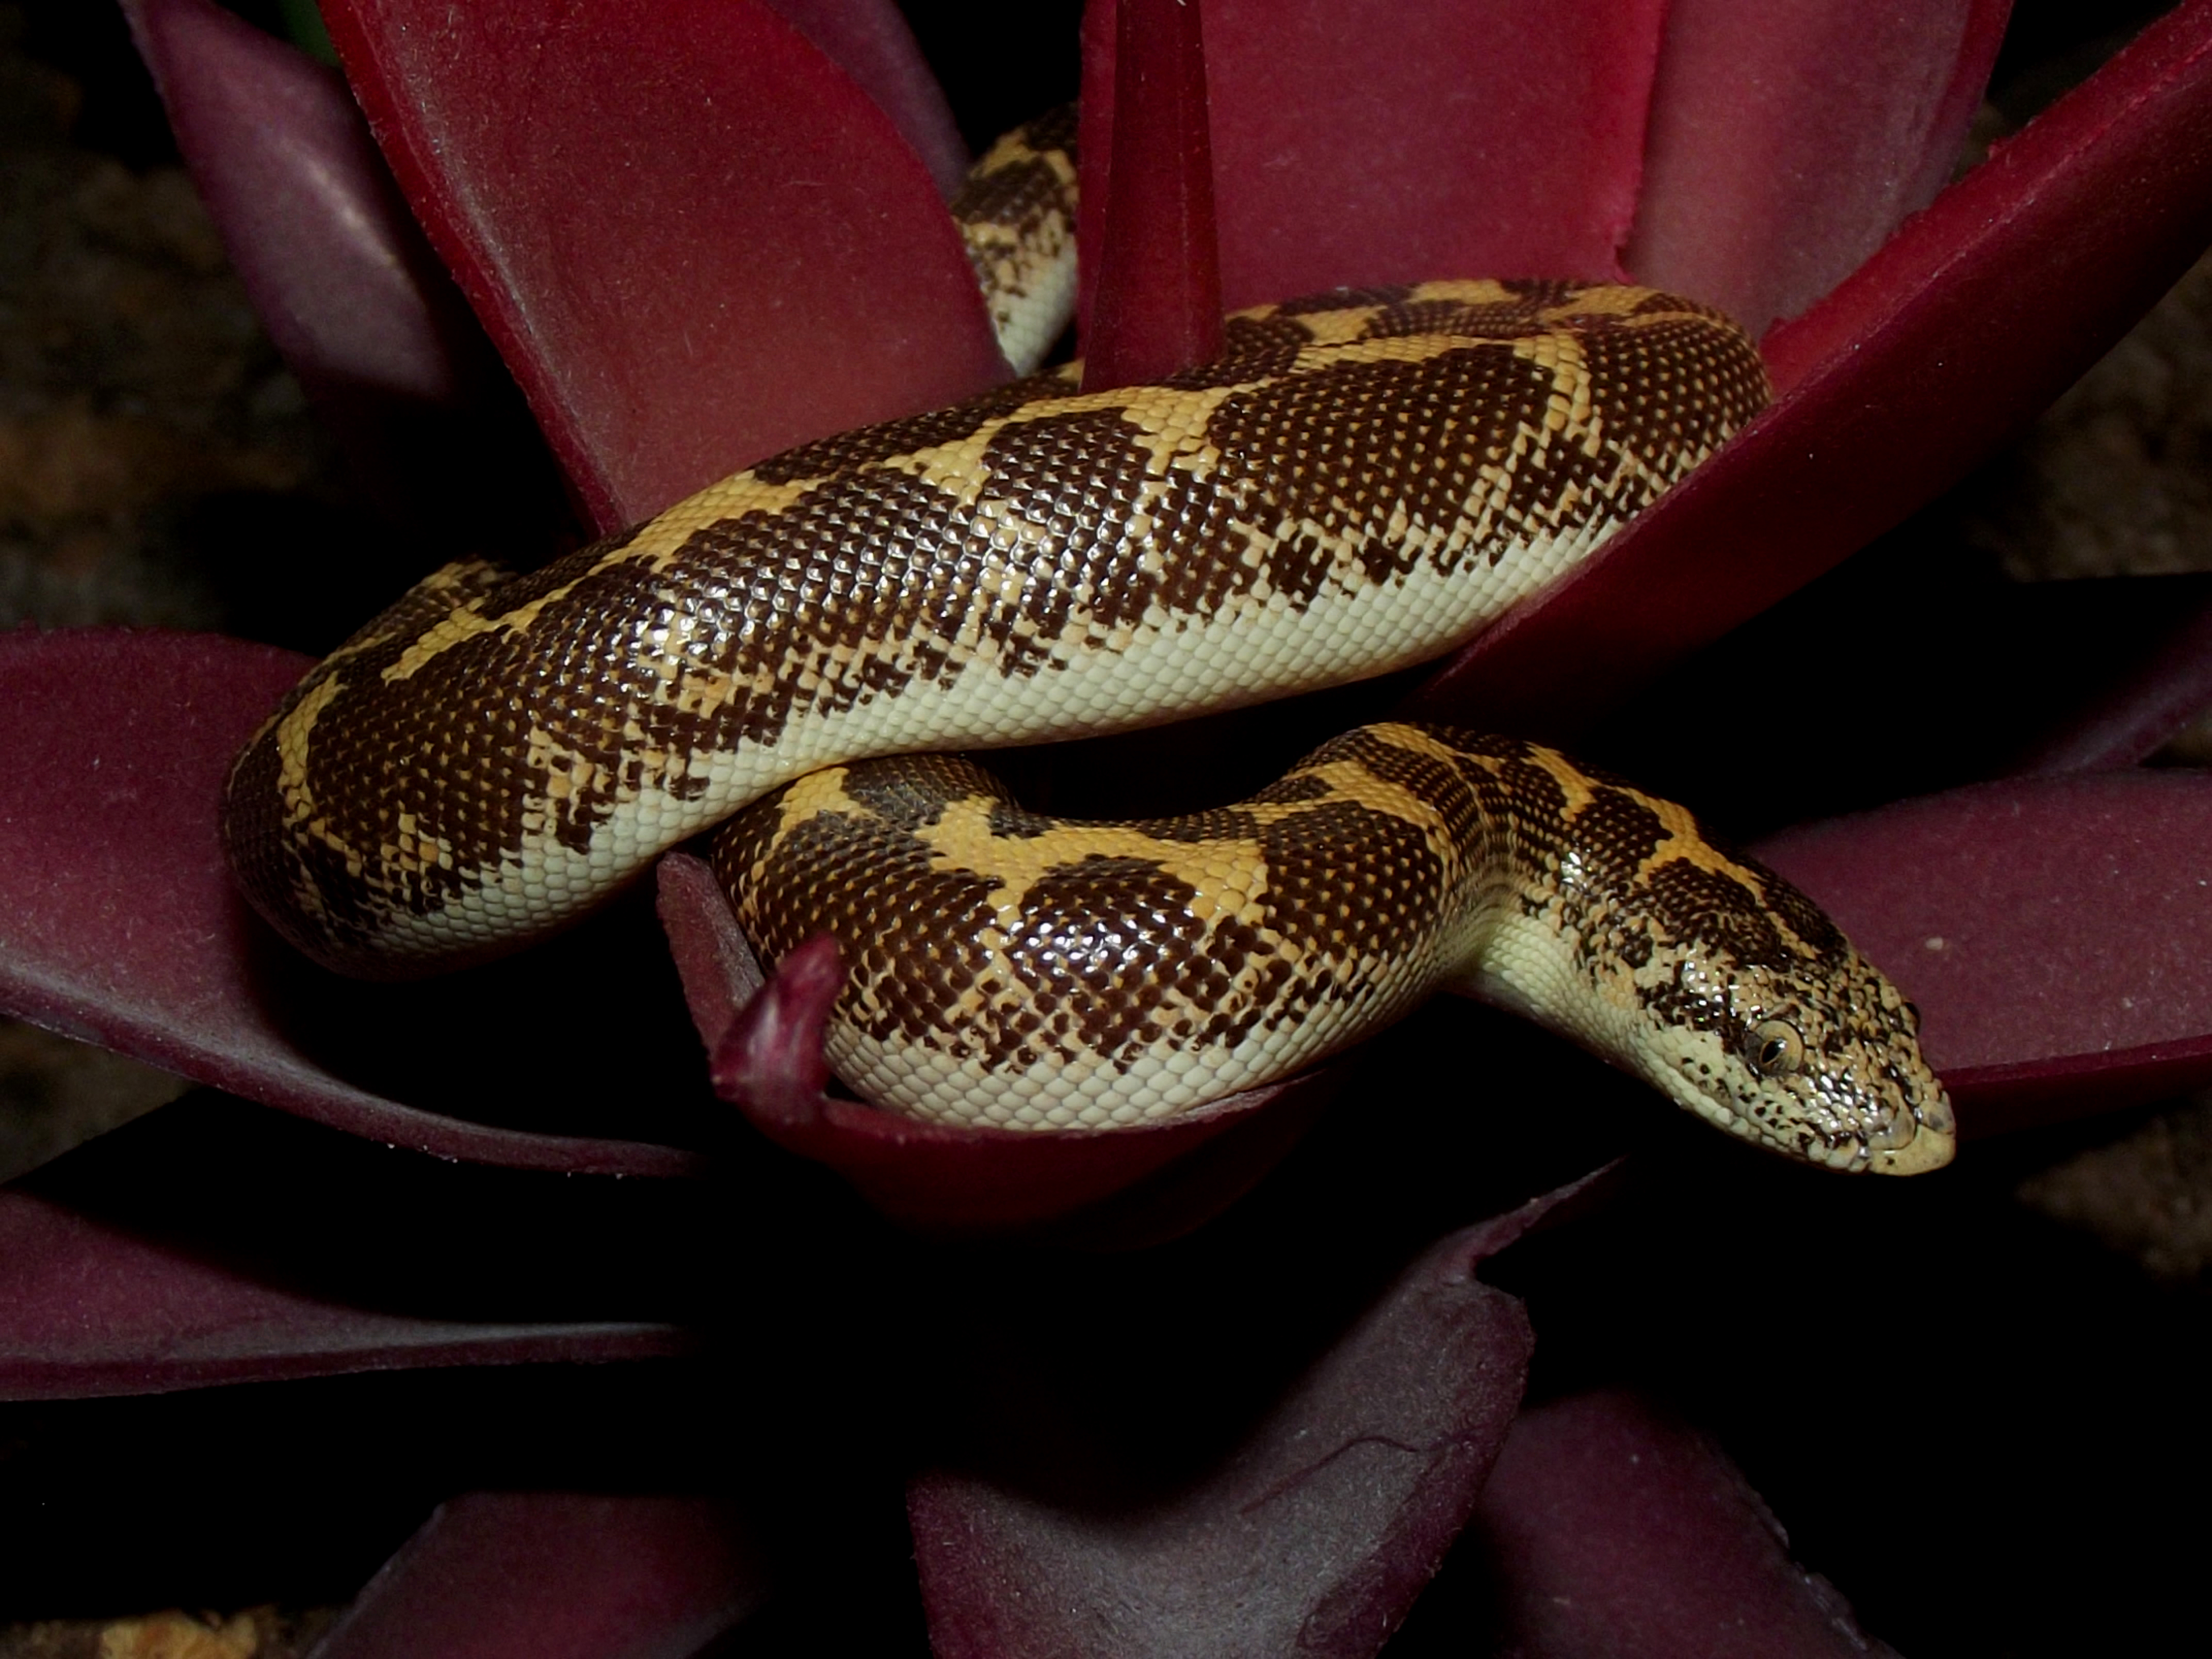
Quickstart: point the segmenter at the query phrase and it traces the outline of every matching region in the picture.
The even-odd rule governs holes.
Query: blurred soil
[[[184,170],[173,162],[138,169],[70,141],[84,96],[75,80],[23,53],[24,12],[0,5],[0,623],[221,628],[232,610],[218,524],[240,500],[330,490],[328,452],[297,386],[265,338]]]
[[[2022,581],[2212,570],[2212,263],[2199,263],[2148,317],[2048,410],[2027,437],[1982,473],[1973,487],[1966,525],[1972,543],[1998,558],[2008,574]]]
[[[335,1618],[330,1609],[293,1614],[264,1606],[229,1615],[200,1615],[173,1610],[120,1620],[44,1620],[0,1632],[0,1654],[9,1659],[297,1659],[309,1650]]]

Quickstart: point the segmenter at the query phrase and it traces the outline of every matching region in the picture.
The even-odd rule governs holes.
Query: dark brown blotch
[[[994,803],[994,812],[1012,801],[1010,792],[997,776],[962,756],[924,754],[852,763],[846,769],[842,791],[861,807],[900,830],[915,830],[937,823],[952,803],[977,797]]]
[[[1579,851],[1596,885],[1624,888],[1670,834],[1651,805],[1631,792],[1601,785],[1567,817],[1567,830],[1575,848]]]
[[[1191,909],[1195,893],[1188,883],[1147,858],[1097,856],[1046,872],[1021,896],[1022,923],[1007,945],[1016,974],[1036,992],[1041,1007],[1050,1006],[1065,1016],[1066,1035],[1082,1048],[1110,1058],[1151,1045],[1157,1029],[1156,1013],[1164,1000],[1206,1001],[1220,996],[1242,964],[1237,939],[1231,933],[1208,934]]]
[[[772,963],[821,932],[836,937],[851,970],[839,1003],[842,1015],[876,1041],[926,1042],[975,991],[989,963],[977,941],[993,916],[988,874],[933,869],[933,850],[926,838],[877,820],[823,811],[763,849],[739,819],[716,836],[710,856],[718,877],[735,897],[740,924],[763,957]],[[896,994],[878,1001],[867,993],[878,982],[896,986]]]
[[[1262,829],[1260,845],[1267,866],[1270,921],[1276,930],[1304,950],[1348,962],[1407,951],[1431,932],[1450,898],[1451,872],[1417,824],[1340,799],[1324,802]]]
[[[1050,158],[1057,151],[1071,163],[1075,161],[1078,123],[1074,106],[1071,104],[1037,118],[1019,129],[1018,137],[1030,153],[994,160],[999,146],[970,173],[948,204],[952,218],[962,224],[993,224],[1017,230],[1048,214],[1066,212],[1070,196]]]
[[[1401,508],[1413,523],[1434,527],[1455,522],[1479,492],[1481,470],[1505,463],[1521,431],[1540,426],[1552,385],[1550,374],[1517,356],[1509,344],[1473,341],[1421,362],[1340,361],[1278,382],[1231,393],[1217,407],[1206,428],[1207,441],[1230,457],[1268,459],[1254,467],[1255,490],[1240,515],[1267,530],[1301,525],[1326,543],[1350,543],[1363,580],[1382,586],[1426,556],[1390,537],[1389,526]],[[1292,537],[1265,574],[1269,585],[1303,596],[1318,591],[1314,547]],[[1448,572],[1468,552],[1469,549],[1436,560]],[[1223,581],[1244,580],[1237,571],[1224,571]]]
[[[1762,883],[1766,907],[1777,915],[1812,954],[1821,960],[1837,960],[1850,951],[1849,943],[1826,913],[1786,880],[1756,862],[1739,856],[1737,860]]]
[[[1651,870],[1646,882],[1649,908],[1657,925],[1673,939],[1714,948],[1738,963],[1780,969],[1792,966],[1796,960],[1752,890],[1723,872],[1700,866],[1683,859],[1669,859]]]

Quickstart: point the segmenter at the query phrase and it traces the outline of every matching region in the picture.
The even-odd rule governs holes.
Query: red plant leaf
[[[475,1492],[449,1500],[390,1560],[315,1649],[316,1659],[688,1659],[752,1613],[769,1593],[768,1573],[742,1518],[727,1504],[695,1497]]]
[[[1109,191],[1097,240],[1085,245],[1101,250],[1085,335],[1084,390],[1097,391],[1156,381],[1221,355],[1223,319],[1208,127],[1206,69],[1198,8],[1173,0],[1121,0],[1116,7],[1115,109],[1109,153],[1083,186]]]
[[[313,388],[333,382],[378,386],[430,404],[451,399],[458,392],[452,329],[475,333],[467,312],[410,217],[339,76],[208,0],[123,0],[135,37],[163,95],[172,126],[202,197],[217,219],[255,308],[286,359]]]
[[[1496,1623],[1483,1650],[1559,1659],[1603,1659],[1632,1652],[1640,1659],[1856,1659],[1889,1650],[1859,1633],[1847,1603],[1830,1584],[1789,1559],[1786,1534],[1734,1465],[1702,1436],[1632,1394],[1600,1391],[1528,1409],[1515,1419],[1475,1510],[1466,1547],[1480,1544],[1492,1571]]]
[[[1778,317],[1794,316],[1830,290],[1879,247],[1906,214],[1927,205],[1948,178],[1999,46],[2011,0],[1942,0],[1902,8],[1880,0],[1675,0],[1668,8],[1651,109],[1644,185],[1626,261],[1638,281],[1717,305],[1756,336]]]
[[[1661,669],[1764,610],[1932,497],[2062,390],[2149,307],[2212,238],[2212,0],[2188,0],[1920,215],[1810,313],[1770,336],[1765,350],[1784,396],[1738,438],[1547,594],[1518,609],[1458,654],[1417,699],[1424,711],[1536,735],[1565,738]]]
[[[731,471],[804,440],[957,400],[1006,375],[960,240],[922,163],[869,97],[759,0],[585,0],[561,9],[447,5],[438,0],[327,0],[325,17],[372,126],[409,200],[514,374],[589,513],[603,530],[629,523]]]
[[[586,1178],[483,1167],[378,1144],[210,1091],[201,1091],[70,1152],[7,1188],[9,1249],[0,1266],[0,1393],[156,1392],[214,1381],[273,1380],[349,1370],[660,1356],[690,1352],[696,1340],[679,1322],[732,1309],[723,1253],[745,1230],[787,1239],[810,1223],[805,1205],[787,1202],[779,1171],[732,1164],[735,1187]]]
[[[263,324],[381,505],[401,520],[451,529],[456,510],[491,497],[511,519],[515,493],[549,480],[526,468],[543,453],[475,319],[414,223],[341,77],[208,0],[125,0],[133,33],[161,91],[179,144]]]
[[[1330,289],[1444,277],[1547,276],[1613,279],[1635,210],[1649,96],[1664,7],[1656,0],[1566,7],[1540,0],[1505,0],[1476,8],[1452,0],[1208,0],[1205,24],[1223,301],[1232,309]],[[1085,15],[1079,245],[1097,249],[1104,198],[1092,185],[1097,159],[1110,154],[1114,32],[1111,0],[1095,0]]]
[[[2124,772],[1989,783],[1802,827],[1762,842],[1754,851],[1810,895],[1923,1011],[1924,1051],[1959,1100],[1962,1125],[1975,1133],[2008,1127],[2093,1103],[2099,1110],[2212,1079],[2212,894],[2203,848],[2212,841],[2212,777],[2191,772]]]
[[[922,55],[908,22],[890,0],[766,0],[771,9],[852,78],[885,114],[927,169],[941,196],[949,198],[963,182],[970,159],[943,91]]]
[[[935,1468],[909,1486],[908,1508],[933,1650],[943,1659],[1046,1653],[1070,1656],[1374,1654],[1401,1620],[1472,1510],[1521,1395],[1532,1340],[1521,1304],[1475,1278],[1480,1265],[1592,1184],[1593,1176],[1446,1238],[1413,1261],[1231,1453],[1193,1478],[1153,1497],[1086,1492],[1063,1456],[1043,1467],[979,1474]],[[970,1396],[1040,1417],[1068,1411],[1065,1392],[1040,1376],[988,1378]]]
[[[1334,1066],[1225,1099],[1167,1122],[1126,1129],[1042,1133],[925,1123],[823,1092],[823,1031],[842,977],[834,941],[818,938],[786,958],[773,978],[763,975],[708,866],[684,854],[669,854],[659,864],[659,912],[719,1091],[778,1146],[832,1167],[889,1218],[920,1231],[954,1235],[1044,1229],[1094,1247],[1154,1242],[1196,1225],[1246,1190],[1296,1142],[1343,1081],[1343,1067]]]
[[[2212,704],[2212,598],[2191,592],[2185,597],[2193,602],[2165,618],[2165,623],[2125,676],[2107,685],[2055,729],[2046,732],[2012,769],[2024,773],[2049,774],[2126,767],[2147,758]]]
[[[314,971],[271,942],[236,894],[221,851],[216,823],[222,786],[237,750],[307,665],[298,654],[213,637],[100,630],[21,632],[0,636],[0,706],[40,713],[0,726],[0,768],[11,781],[0,801],[0,1011],[355,1133],[455,1158],[532,1168],[667,1175],[695,1170],[697,1155],[646,1143],[526,1133],[459,1120],[407,1106],[336,1076],[301,1045],[272,1012],[272,980],[295,986]]]
[[[637,1323],[497,1322],[425,1318],[354,1306],[297,1288],[269,1284],[242,1269],[85,1216],[61,1201],[20,1185],[0,1190],[0,1399],[16,1401],[159,1392],[232,1382],[277,1380],[401,1367],[605,1360],[669,1355],[689,1346],[682,1333],[667,1325]]]

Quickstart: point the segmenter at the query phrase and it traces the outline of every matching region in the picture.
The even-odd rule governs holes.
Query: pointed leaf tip
[[[830,1073],[823,1058],[823,1042],[829,1019],[844,981],[845,969],[835,939],[825,934],[806,941],[779,963],[776,973],[742,1009],[713,1049],[709,1069],[718,1092],[726,1099],[744,1102],[750,1115],[802,1129],[817,1126]]]
[[[793,952],[772,975],[763,974],[709,866],[686,854],[669,854],[658,866],[659,911],[720,1091],[770,1140],[836,1170],[888,1218],[921,1232],[969,1235],[1062,1228],[1095,1245],[1157,1240],[1194,1225],[1241,1194],[1301,1136],[1344,1079],[1343,1063],[1221,1101],[1168,1121],[1116,1130],[1039,1133],[924,1122],[826,1092],[821,1035],[842,975],[834,941],[824,936]]]

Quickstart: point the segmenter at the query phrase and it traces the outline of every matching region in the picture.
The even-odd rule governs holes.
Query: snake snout
[[[1947,1165],[1954,1155],[1956,1140],[1955,1121],[1948,1098],[1940,1083],[1933,1083],[1932,1093],[1911,1103],[1907,1109],[1899,1111],[1888,1123],[1865,1138],[1866,1168],[1876,1174],[1908,1175],[1924,1173]]]

